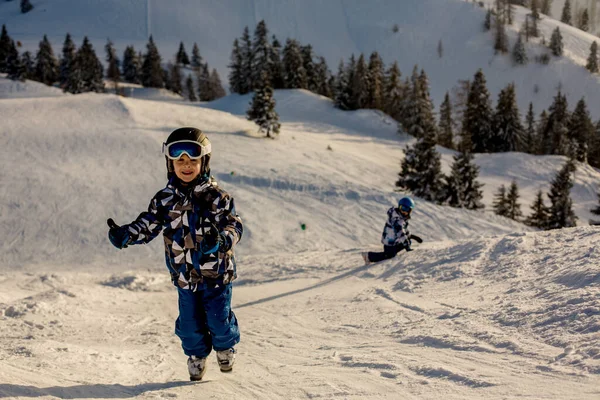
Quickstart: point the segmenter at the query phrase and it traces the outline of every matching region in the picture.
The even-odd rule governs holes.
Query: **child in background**
[[[231,309],[232,282],[236,277],[236,267],[233,249],[240,239],[243,231],[242,222],[236,212],[233,198],[220,188],[210,175],[211,144],[205,134],[196,128],[181,128],[172,132],[163,145],[166,159],[168,182],[165,188],[159,191],[151,201],[148,210],[140,214],[136,220],[127,225],[119,226],[109,219],[109,239],[114,246],[121,249],[130,245],[148,243],[163,231],[166,264],[174,284],[178,289],[179,314],[175,326],[175,333],[181,340],[183,351],[188,357],[188,369],[191,380],[201,380],[206,370],[206,360],[212,349],[215,350],[221,372],[231,371],[235,360],[235,346],[240,340],[237,318]]]
[[[411,244],[411,238],[421,244],[422,239],[409,233],[408,228],[410,216],[415,204],[413,200],[409,197],[404,197],[398,201],[398,208],[392,207],[387,212],[388,218],[382,234],[382,241],[384,248],[384,252],[365,252],[361,253],[366,264],[373,262],[377,262],[392,258],[401,250],[412,251]]]

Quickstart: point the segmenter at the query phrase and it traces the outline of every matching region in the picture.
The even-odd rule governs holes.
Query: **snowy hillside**
[[[593,399],[600,397],[600,366],[598,359],[600,315],[600,229],[588,226],[542,233],[488,212],[476,212],[437,206],[418,199],[411,226],[426,242],[390,261],[364,266],[359,252],[378,249],[386,211],[402,194],[393,189],[403,148],[411,138],[399,136],[391,120],[376,111],[340,112],[328,100],[302,90],[278,91],[276,96],[283,126],[278,141],[256,137],[256,127],[241,115],[250,97],[234,95],[203,107],[180,102],[144,100],[93,94],[72,96],[42,91],[30,82],[18,90],[1,78],[0,121],[0,194],[0,398],[196,398],[201,394],[217,399],[343,398],[354,399],[502,399],[506,398]],[[164,266],[161,240],[117,252],[106,240],[106,217],[123,224],[135,218],[165,181],[164,157],[160,153],[161,143],[175,126],[201,126],[213,143],[212,171],[223,187],[234,196],[246,230],[237,250],[239,279],[235,283],[233,307],[239,319],[242,335],[235,372],[221,375],[211,354],[207,375],[199,385],[188,382],[184,355],[172,327],[177,314],[177,299]],[[548,179],[560,166],[559,157],[537,157],[513,153],[479,158],[488,205],[497,184],[506,184],[514,177],[523,189],[523,210],[527,212],[535,189],[549,187]],[[584,167],[576,175],[572,194],[578,212],[593,201],[600,172]],[[446,151],[444,159],[446,169],[452,155]]]
[[[544,66],[533,62],[534,56],[545,51],[539,44],[527,44],[531,63],[521,67],[513,67],[509,56],[494,56],[492,33],[483,31],[484,9],[469,1],[457,0],[375,0],[367,2],[360,0],[343,0],[323,2],[316,0],[284,0],[275,2],[268,0],[226,0],[217,2],[180,0],[175,3],[152,0],[114,1],[31,0],[35,7],[29,14],[19,14],[16,2],[0,2],[0,22],[6,24],[10,35],[24,44],[22,50],[35,51],[44,33],[52,41],[56,54],[60,51],[66,33],[70,32],[78,46],[84,35],[89,36],[97,52],[101,55],[108,36],[114,42],[119,54],[130,44],[144,52],[149,35],[153,35],[164,60],[173,58],[181,40],[189,52],[194,42],[198,44],[202,55],[211,67],[217,68],[225,84],[228,73],[227,67],[233,40],[241,36],[244,25],[253,31],[258,21],[264,19],[271,32],[284,42],[287,37],[298,39],[302,43],[312,45],[317,55],[324,56],[334,73],[341,58],[348,60],[351,54],[379,52],[387,64],[397,60],[404,76],[409,75],[415,63],[425,69],[430,78],[432,98],[437,109],[446,91],[450,91],[460,79],[471,79],[478,68],[483,68],[494,103],[499,90],[512,82],[516,83],[518,101],[523,113],[531,101],[537,114],[548,107],[560,86],[572,107],[584,95],[594,119],[600,118],[600,85],[597,76],[592,76],[583,68],[592,42],[596,37],[545,17],[540,28],[548,40],[550,31],[560,24],[565,42],[566,56]],[[511,45],[515,41],[525,10],[518,7],[516,22],[509,34]],[[440,40],[444,49],[442,58],[438,57],[437,49]],[[393,32],[394,24],[398,24],[398,32]]]

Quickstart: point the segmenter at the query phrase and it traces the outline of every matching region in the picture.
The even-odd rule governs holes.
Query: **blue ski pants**
[[[231,308],[232,287],[231,283],[226,285],[219,283],[217,284],[202,285],[195,292],[178,288],[179,315],[175,325],[175,333],[181,340],[184,353],[189,356],[207,357],[213,348],[217,351],[224,350],[231,348],[241,340],[237,320]]]

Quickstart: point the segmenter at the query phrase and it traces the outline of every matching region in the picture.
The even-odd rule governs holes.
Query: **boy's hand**
[[[411,240],[415,240],[418,243],[422,243],[423,241],[423,239],[421,237],[414,235],[411,234],[410,237]]]
[[[228,235],[224,232],[219,232],[218,228],[213,224],[211,224],[211,229],[209,233],[205,236],[203,240],[200,244],[200,251],[204,254],[212,254],[218,252],[226,252],[230,250],[232,246],[231,240]]]
[[[116,248],[121,249],[126,248],[130,238],[129,230],[125,227],[118,226],[111,217],[107,221],[109,228],[108,237],[110,241]]]

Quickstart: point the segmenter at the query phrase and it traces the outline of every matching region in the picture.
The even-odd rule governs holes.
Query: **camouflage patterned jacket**
[[[144,244],[150,242],[163,230],[166,263],[174,284],[185,289],[196,290],[199,284],[206,283],[207,279],[221,279],[227,284],[236,278],[236,268],[233,247],[241,238],[243,231],[241,218],[236,214],[233,198],[220,188],[212,178],[201,180],[187,188],[178,187],[173,177],[166,187],[157,193],[151,201],[147,212],[141,213],[135,221],[128,225],[130,236],[129,244]],[[231,239],[232,247],[229,251],[203,255],[199,248],[204,236],[209,234],[212,224]]]
[[[410,246],[410,234],[408,230],[408,219],[399,214],[396,208],[392,207],[387,211],[388,218],[382,234],[382,244],[389,246],[404,245],[405,247]]]

